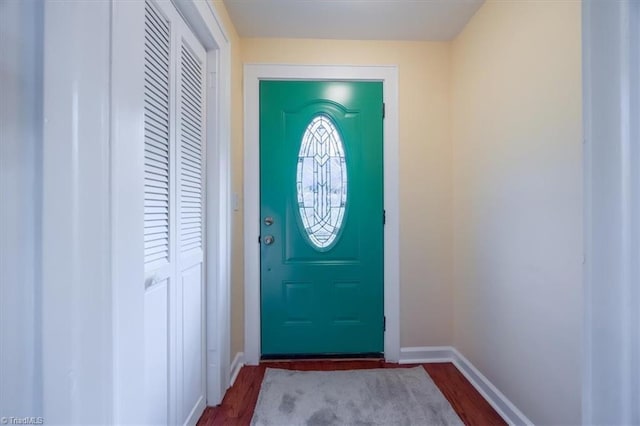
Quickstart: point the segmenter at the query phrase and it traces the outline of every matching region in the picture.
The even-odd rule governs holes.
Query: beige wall
[[[582,291],[581,68],[581,5],[578,1],[528,2],[507,2],[487,1],[452,45],[452,120],[454,208],[454,345],[536,424],[580,424]]]
[[[399,70],[400,180],[400,198],[401,342],[401,346],[451,345],[452,328],[451,297],[451,154],[449,130],[449,85],[450,67],[449,47],[448,43],[413,42],[347,41],[284,39],[242,39],[242,60],[247,63],[397,65]]]
[[[400,81],[401,257],[401,346],[454,345],[536,424],[580,423],[580,373],[582,216],[581,155],[580,4],[572,1],[536,2],[501,2],[488,0],[458,38],[452,43],[306,40],[292,39],[239,39],[221,2],[214,1],[232,40],[233,64],[232,90],[233,191],[242,195],[242,63],[337,64],[398,64]],[[242,202],[233,224],[232,355],[244,348],[243,335]]]
[[[232,234],[231,307],[231,351],[230,355],[232,360],[236,353],[243,351],[244,341],[243,317],[244,313],[243,304],[244,297],[243,284],[244,275],[243,270],[244,266],[243,257],[243,230],[242,201],[243,129],[242,68],[241,47],[241,41],[222,1],[218,0],[212,0],[218,15],[221,19],[231,46],[231,125],[232,191],[240,197],[239,210],[233,212]]]
[[[219,1],[213,2],[222,18],[225,26],[232,35],[233,69],[232,111],[233,131],[233,187],[235,192],[242,194],[242,96],[240,63],[340,64],[383,65],[393,64],[399,67],[400,146],[401,189],[400,193],[401,225],[401,346],[450,345],[452,341],[451,231],[451,186],[450,109],[450,55],[448,43],[426,42],[330,41],[324,40],[238,39],[224,5]],[[243,288],[242,211],[234,213],[233,238],[232,341],[231,356],[243,349],[244,311]]]

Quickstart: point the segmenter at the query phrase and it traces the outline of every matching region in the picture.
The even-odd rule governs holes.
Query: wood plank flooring
[[[313,370],[317,371],[359,369],[412,367],[414,365],[402,365],[386,363],[380,360],[353,360],[343,361],[324,360],[320,361],[288,361],[280,362],[274,361],[264,362],[257,366],[244,366],[241,370],[233,387],[228,390],[220,406],[207,408],[198,422],[198,426],[209,426],[234,425],[242,426],[249,425],[254,411],[262,381],[267,367],[297,370]],[[422,365],[466,425],[506,425],[504,421],[457,369],[452,363],[431,363]]]

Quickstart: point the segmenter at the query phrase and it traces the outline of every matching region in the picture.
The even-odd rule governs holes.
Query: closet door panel
[[[183,306],[182,325],[182,346],[183,360],[182,367],[183,395],[182,408],[186,421],[193,409],[202,402],[204,385],[204,378],[202,372],[202,367],[204,354],[202,350],[202,339],[203,329],[202,318],[204,314],[202,300],[203,294],[202,287],[203,277],[201,264],[196,264],[182,272],[181,282]]]
[[[144,312],[144,347],[146,418],[149,424],[171,424],[171,400],[172,396],[169,372],[171,359],[170,328],[170,317],[171,289],[174,284],[175,252],[173,246],[175,190],[174,185],[174,156],[172,148],[174,144],[174,127],[172,120],[174,113],[174,84],[172,80],[172,40],[171,9],[167,10],[166,5],[150,0],[145,1],[144,44],[144,222],[143,226],[145,275]]]
[[[185,25],[177,49],[177,101],[176,105],[177,123],[177,156],[178,160],[177,187],[178,192],[177,221],[178,235],[177,249],[179,253],[178,268],[178,278],[181,285],[181,304],[179,319],[181,325],[179,369],[182,378],[181,423],[197,421],[197,417],[206,404],[205,355],[205,274],[204,255],[205,215],[204,207],[205,181],[205,72],[206,58],[205,50]]]
[[[168,299],[169,280],[167,279],[156,284],[145,293],[145,325],[144,329],[145,365],[146,417],[148,424],[163,425],[169,423],[167,404],[169,392],[168,373],[168,339],[169,335],[168,324]]]

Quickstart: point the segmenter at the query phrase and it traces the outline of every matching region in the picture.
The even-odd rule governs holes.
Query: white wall
[[[108,424],[112,422],[113,405],[112,400],[112,306],[110,264],[110,160],[109,149],[110,127],[110,22],[111,6],[109,2],[73,1],[48,1],[44,7],[44,92],[42,242],[42,298],[43,416],[47,424]]]
[[[40,301],[38,296],[40,287],[40,208],[41,132],[42,112],[41,107],[42,3],[35,1],[0,1],[0,300],[2,304],[0,311],[0,417],[41,416],[40,323]]]
[[[452,117],[454,212],[454,345],[535,424],[580,424],[582,304],[582,172],[580,3],[572,1],[530,2],[486,1],[452,45]]]
[[[640,424],[640,144],[640,15],[640,2],[627,0],[614,2],[591,1],[584,2],[583,24],[585,95],[585,236],[586,240],[585,291],[585,320],[583,418],[584,424]]]

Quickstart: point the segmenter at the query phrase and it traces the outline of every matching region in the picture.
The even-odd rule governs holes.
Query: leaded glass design
[[[317,115],[311,121],[304,132],[298,157],[297,172],[297,196],[299,211],[305,230],[312,244],[320,249],[329,247],[335,240],[342,225],[344,217],[347,198],[347,173],[344,148],[340,133],[330,118],[325,115]]]

